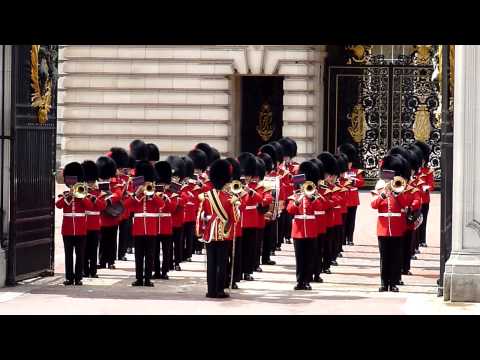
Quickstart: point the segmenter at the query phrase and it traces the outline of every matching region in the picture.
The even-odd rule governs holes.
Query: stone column
[[[453,171],[452,246],[452,253],[446,265],[444,277],[444,300],[458,302],[480,302],[480,85],[480,46],[466,46],[455,46],[455,77]]]

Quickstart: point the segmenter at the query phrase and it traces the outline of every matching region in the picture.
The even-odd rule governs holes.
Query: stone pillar
[[[453,197],[452,220],[452,253],[446,265],[444,277],[444,297],[445,301],[464,302],[480,302],[480,140],[480,46],[455,46],[455,76],[453,168]]]

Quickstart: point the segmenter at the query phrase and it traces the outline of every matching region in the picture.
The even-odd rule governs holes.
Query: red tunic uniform
[[[263,198],[263,192],[258,192],[255,190],[257,187],[257,183],[252,181],[248,183],[248,188],[254,190],[253,194],[251,196],[248,191],[242,198],[242,205],[245,204],[241,208],[241,228],[258,228],[259,224],[260,214],[263,218],[263,214],[259,211],[258,207],[262,206]]]
[[[404,210],[409,204],[408,196],[403,193],[395,197],[391,192],[386,193],[386,198],[384,199],[379,195],[375,196],[371,203],[372,208],[378,210],[377,233],[378,236],[389,237],[398,237],[403,236],[406,230],[406,218]]]
[[[109,202],[113,203],[111,204],[116,204],[120,203],[123,199],[124,187],[123,183],[117,178],[111,178],[110,181],[110,190],[111,194],[105,196],[105,201],[107,201],[107,207]],[[101,223],[102,227],[112,227],[118,225],[122,218],[123,214],[117,217],[113,217],[106,214],[102,211],[101,218]]]
[[[198,198],[198,194],[196,194],[195,188],[196,188],[195,184],[189,183],[182,189],[182,194],[185,194],[186,201],[184,205],[184,223],[195,222],[196,220],[197,211],[199,204]]]
[[[63,210],[63,219],[61,233],[66,236],[85,236],[87,233],[87,226],[86,211],[88,210],[93,211],[93,204],[89,198],[80,199],[74,198],[66,192],[60,196],[56,203],[56,207]]]
[[[96,188],[89,187],[88,193],[96,198],[95,202],[92,201],[92,206],[93,206],[92,210],[85,210],[87,222],[87,231],[97,231],[101,229],[101,212],[106,208],[106,203],[103,196],[100,195],[100,190]]]
[[[262,184],[261,183],[255,187],[255,191],[262,197],[262,200],[259,205],[262,207],[264,207],[268,208],[273,203],[273,199],[272,195],[270,191],[266,191]],[[266,225],[266,221],[264,213],[258,210],[257,211],[257,223],[256,227],[259,229],[264,229]]]
[[[175,195],[166,189],[165,194],[168,198],[168,199],[165,203],[164,207],[159,211],[158,216],[159,216],[158,223],[158,234],[167,236],[172,235],[173,231],[172,214],[177,207],[178,197],[175,193]]]
[[[224,191],[220,191],[212,188],[211,192],[202,195],[202,199],[198,217],[197,218],[197,222],[202,219],[206,219],[205,229],[203,232],[202,237],[205,242],[231,240],[233,239],[233,231],[235,224],[239,219],[239,213],[237,209],[235,209],[231,201],[231,195]],[[211,195],[211,193],[216,194],[226,214],[229,225],[228,227],[229,231],[225,236],[219,236],[219,230],[220,224],[222,223],[221,219],[213,209],[209,199]]]
[[[352,182],[351,186],[349,186],[349,194],[347,203],[347,207],[354,207],[360,205],[359,196],[359,189],[364,186],[365,182],[363,175],[363,171],[352,167],[347,173],[347,176]]]
[[[317,222],[315,214],[315,211],[321,211],[320,202],[301,195],[295,195],[294,199],[300,202],[297,206],[294,201],[289,201],[287,208],[288,213],[293,216],[292,227],[292,238],[297,239],[313,239],[317,237]]]
[[[421,207],[422,201],[421,197],[421,193],[417,187],[415,187],[415,185],[414,181],[411,181],[407,187],[404,193],[405,198],[406,196],[406,201],[409,205],[407,206],[413,211],[418,211]],[[414,225],[412,222],[411,224],[407,223],[407,229],[410,230],[414,230]]]
[[[431,203],[430,202],[430,192],[434,190],[434,180],[433,171],[431,168],[427,167],[422,167],[419,171],[418,177],[422,180],[424,181],[424,183],[422,187],[422,203],[427,204]]]
[[[156,236],[158,232],[158,214],[164,208],[165,204],[164,200],[157,196],[147,197],[143,195],[139,196],[136,195],[130,196],[125,200],[125,206],[133,213],[132,236]]]
[[[319,209],[315,211],[316,220],[317,226],[317,236],[326,233],[328,220],[327,216],[327,212],[330,207],[331,209],[331,202],[329,198],[326,193],[330,191],[319,187],[318,195]]]

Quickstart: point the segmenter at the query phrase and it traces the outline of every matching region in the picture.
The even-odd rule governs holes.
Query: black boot
[[[253,281],[254,279],[251,274],[244,274],[244,280],[247,281]]]
[[[72,280],[67,280],[63,282],[63,285],[68,286],[70,286],[74,284],[74,281]]]
[[[388,287],[386,285],[382,285],[379,289],[379,292],[384,292],[388,291]]]
[[[390,285],[390,287],[389,291],[394,292],[399,292],[399,289],[394,285]]]
[[[132,286],[136,287],[139,286],[143,286],[143,281],[137,280],[136,281],[132,283]]]
[[[297,283],[297,284],[294,288],[294,290],[305,290],[305,285],[302,283]]]

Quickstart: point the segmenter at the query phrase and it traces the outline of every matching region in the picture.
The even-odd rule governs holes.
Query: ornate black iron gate
[[[378,178],[378,162],[392,146],[413,142],[417,139],[428,142],[432,147],[430,164],[435,170],[435,181],[441,180],[440,159],[440,115],[437,111],[439,107],[438,92],[432,78],[434,70],[433,66],[369,65],[350,65],[346,66],[329,66],[328,71],[327,100],[328,98],[326,142],[329,151],[335,151],[338,145],[346,141],[356,144],[359,150],[361,165],[366,171],[367,184],[372,185]]]
[[[10,228],[8,251],[8,263],[7,284],[13,285],[20,280],[46,274],[54,274],[54,236],[55,214],[54,208],[55,186],[54,176],[56,152],[56,128],[57,112],[56,108],[57,46],[37,45],[22,46],[12,47],[12,82],[11,123],[12,145],[11,153]]]

